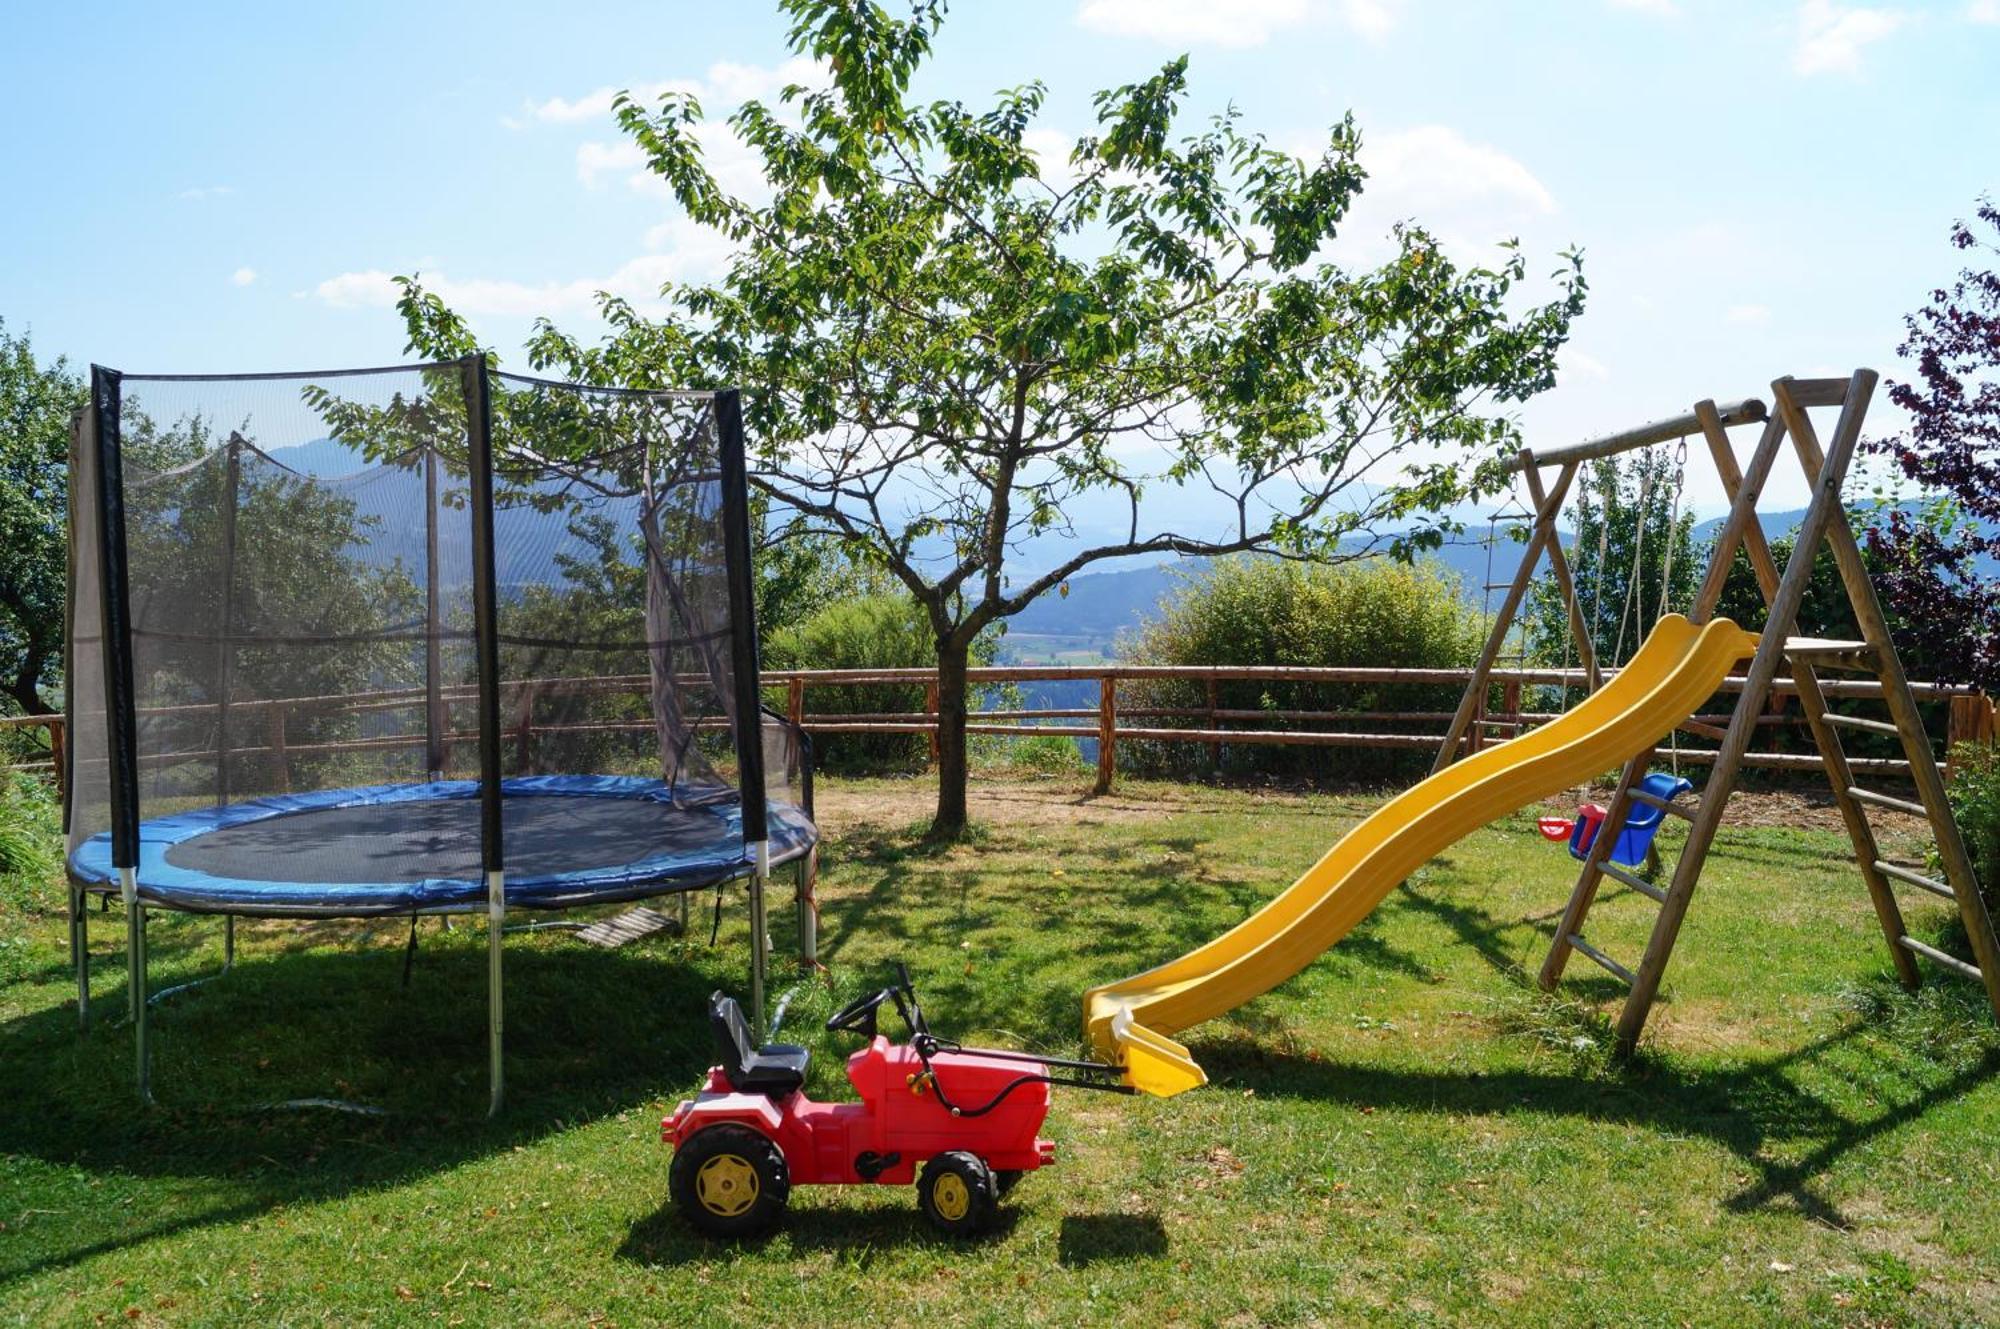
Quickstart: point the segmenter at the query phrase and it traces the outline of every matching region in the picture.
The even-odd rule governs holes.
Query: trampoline
[[[149,820],[140,827],[138,894],[148,904],[190,912],[287,917],[358,917],[484,909],[488,900],[481,867],[479,784],[470,780],[416,785],[384,785],[264,798]],[[667,786],[641,778],[554,776],[503,780],[505,901],[509,907],[559,909],[645,898],[674,890],[698,889],[745,875],[755,866],[743,839],[740,808],[732,802],[677,807]],[[798,811],[778,806],[767,815],[771,866],[794,861],[812,848],[816,830]],[[94,892],[117,889],[108,833],[87,840],[72,857],[72,874]],[[280,865],[293,879],[270,879]]]
[[[816,952],[810,748],[801,729],[760,704],[748,486],[737,392],[624,390],[500,374],[478,357],[378,370],[235,376],[135,375],[98,367],[73,435],[65,825],[80,1017],[88,1023],[91,952],[86,902],[94,895],[123,901],[140,1096],[150,1098],[145,920],[152,910],[224,916],[228,970],[236,917],[413,919],[448,913],[483,913],[488,937],[491,1109],[503,1099],[503,938],[508,910],[565,910],[744,883],[749,910],[751,1006],[760,1025],[768,958],[765,890],[773,868],[794,864],[801,957]]]

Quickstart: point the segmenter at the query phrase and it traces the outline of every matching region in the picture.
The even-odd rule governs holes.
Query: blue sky
[[[1828,0],[1563,0],[1515,5],[1383,0],[957,0],[922,91],[980,101],[992,90],[1040,77],[1052,90],[1043,125],[1051,146],[1087,126],[1091,91],[1142,77],[1178,51],[1191,52],[1195,112],[1233,102],[1276,142],[1307,152],[1346,109],[1358,115],[1373,183],[1338,252],[1366,259],[1395,218],[1423,220],[1467,257],[1518,234],[1540,275],[1566,243],[1583,247],[1593,295],[1558,388],[1524,410],[1532,442],[1549,445],[1680,410],[1697,397],[1757,394],[1773,376],[1894,368],[1901,316],[1958,266],[1944,234],[1982,192],[2000,189],[2000,0],[1855,5]],[[36,6],[16,9],[0,52],[0,91],[13,131],[0,148],[0,315],[42,350],[137,371],[218,371],[393,363],[405,358],[385,276],[423,270],[503,353],[516,349],[536,313],[588,331],[594,289],[648,297],[662,280],[712,276],[720,257],[638,168],[603,108],[610,90],[674,83],[698,87],[715,119],[742,95],[769,96],[787,74],[782,21],[764,4],[522,4]],[[1690,473],[1694,507],[1714,511],[1716,489],[1699,466]],[[1788,506],[1803,487],[1785,474],[1771,501]],[[717,165],[741,170],[718,141]]]

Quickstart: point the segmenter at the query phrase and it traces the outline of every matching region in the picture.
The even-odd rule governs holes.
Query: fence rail
[[[1326,685],[1420,685],[1466,687],[1472,670],[1374,667],[1162,666],[1108,664],[1101,666],[989,666],[968,671],[972,685],[1073,681],[1097,684],[1097,706],[985,709],[968,714],[967,733],[1007,737],[1056,736],[1097,742],[1099,789],[1112,786],[1120,742],[1205,744],[1214,760],[1225,746],[1260,745],[1436,749],[1452,711],[1253,709],[1219,705],[1219,684],[1242,681]],[[814,734],[928,734],[935,754],[938,719],[935,673],[923,668],[768,670],[766,689],[782,693],[789,718]],[[426,691],[409,687],[352,694],[232,701],[232,713],[264,715],[266,738],[258,747],[231,750],[285,757],[423,744],[423,735],[395,735],[289,745],[283,739],[286,719],[301,711],[365,714],[424,707]],[[1583,670],[1504,669],[1489,675],[1501,704],[1480,707],[1460,749],[1469,751],[1556,718],[1558,712],[1522,708],[1525,687],[1583,688]],[[508,681],[515,719],[505,726],[510,738],[529,744],[535,735],[596,730],[643,730],[637,722],[534,724],[531,704],[535,695],[583,692],[646,692],[647,675],[585,679],[555,678]],[[1945,702],[1944,751],[1961,741],[1993,741],[1996,731],[1994,702],[1971,687],[1937,683],[1912,684],[1918,699]],[[823,714],[806,709],[808,689],[834,687],[922,687],[927,695],[924,711]],[[1121,705],[1120,683],[1177,680],[1204,686],[1207,706]],[[0,730],[41,729],[51,756],[6,768],[63,775],[63,716],[0,717]],[[1789,679],[1776,682],[1771,710],[1755,721],[1764,732],[1806,731],[1803,716],[1785,703],[1797,691]],[[1813,769],[1821,764],[1815,753],[1752,751],[1744,763],[1771,769]],[[1878,698],[1882,687],[1872,680],[1827,679],[1820,686],[1829,698]],[[1695,738],[1717,738],[1728,715],[1692,716],[1678,731]],[[1908,774],[1909,764],[1899,759],[1855,757],[1848,764],[1874,774]],[[1713,749],[1680,745],[1679,760],[1698,765],[1713,761]],[[441,690],[445,702],[471,702],[477,693],[469,684]],[[180,715],[213,709],[212,704],[188,704],[148,711],[148,715]],[[1436,725],[1436,732],[1390,731],[1360,727],[1379,724]],[[215,757],[213,752],[157,753],[155,763]],[[1725,678],[1718,694],[1741,692],[1743,677]],[[445,736],[448,743],[471,742],[477,735],[457,731]]]

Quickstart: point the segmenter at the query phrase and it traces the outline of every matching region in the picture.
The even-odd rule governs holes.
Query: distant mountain
[[[1201,560],[1182,560],[1136,569],[1080,575],[1070,580],[1066,597],[1050,593],[1011,620],[1001,651],[1006,660],[1036,663],[1110,656],[1120,637],[1132,633],[1149,617],[1156,616],[1163,598],[1202,573]],[[1517,571],[1525,545],[1501,531],[1489,546],[1486,531],[1469,531],[1461,538],[1423,556],[1458,578],[1465,601],[1475,607],[1496,606]],[[1793,532],[1804,516],[1804,508],[1760,515],[1767,535],[1775,539]],[[1724,521],[1719,518],[1696,524],[1693,537],[1698,551],[1712,543]],[[1574,535],[1566,530],[1560,534],[1566,544]]]

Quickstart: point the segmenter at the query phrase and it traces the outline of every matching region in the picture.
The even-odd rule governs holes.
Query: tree
[[[1579,606],[1599,660],[1607,667],[1627,661],[1663,613],[1688,611],[1703,569],[1694,552],[1693,519],[1678,498],[1683,462],[1665,451],[1651,448],[1625,459],[1607,458],[1592,463],[1569,514],[1576,528],[1570,557]],[[1530,654],[1540,662],[1556,664],[1577,659],[1566,602],[1551,577],[1534,583],[1527,621]]]
[[[1906,334],[1897,354],[1916,363],[1915,380],[1890,380],[1889,399],[1911,416],[1908,429],[1869,444],[1871,451],[1890,457],[1901,476],[1921,486],[1930,496],[1916,508],[1888,507],[1866,536],[1884,599],[1898,604],[1910,622],[1914,640],[1938,675],[2000,691],[2000,577],[1989,571],[2000,558],[2000,273],[1987,258],[1987,267],[1966,266],[1950,287],[1933,289],[1929,303],[1905,318]],[[2000,244],[1981,238],[1970,222],[1958,221],[1950,233],[1954,248],[2000,255]],[[1976,213],[1978,221],[2000,237],[2000,207],[1982,198]]]
[[[53,683],[62,661],[67,567],[68,451],[71,415],[87,401],[87,388],[63,357],[44,367],[36,361],[28,335],[11,336],[0,319],[0,549],[6,552],[0,559],[0,691],[21,714],[46,713],[52,709],[42,690]]]
[[[1317,161],[1300,161],[1244,129],[1234,108],[1185,133],[1186,58],[1095,97],[1096,124],[1062,163],[1042,160],[1028,144],[1046,92],[1039,82],[1000,93],[988,109],[909,96],[942,22],[943,0],[914,0],[900,19],[868,0],[783,0],[793,48],[826,64],[830,86],[786,89],[775,107],[749,101],[727,123],[759,158],[769,201],[734,197],[703,163],[698,101],[670,91],[654,106],[619,97],[618,118],[688,215],[735,244],[727,275],[713,285],[674,288],[659,319],[605,296],[609,337],[588,347],[543,321],[528,351],[533,364],[584,381],[639,386],[745,385],[757,484],[799,532],[835,538],[857,561],[887,570],[923,609],[940,678],[938,834],[954,834],[966,824],[968,662],[979,635],[1098,561],[1141,554],[1216,555],[1258,550],[1331,560],[1435,546],[1453,523],[1438,513],[1475,489],[1478,461],[1517,445],[1510,405],[1554,384],[1555,357],[1585,299],[1579,256],[1565,253],[1547,304],[1520,299],[1526,260],[1511,244],[1495,268],[1459,266],[1420,225],[1395,227],[1392,255],[1374,269],[1354,270],[1323,258],[1365,182],[1353,118],[1335,124]],[[435,355],[469,340],[449,309],[412,283],[403,302],[415,347]],[[1148,495],[1173,486],[1212,496],[1215,520],[1189,525],[1149,518]],[[1074,536],[1056,563],[1016,576],[1010,564],[1028,539]],[[1077,514],[1088,503],[1110,507],[1090,522],[1118,533],[1085,539]]]
[[[280,756],[266,751],[262,716],[222,729],[226,709],[212,703],[332,695],[369,688],[413,685],[422,678],[422,647],[393,628],[422,614],[423,593],[393,549],[402,533],[363,509],[349,484],[296,473],[262,453],[248,421],[233,435],[194,410],[162,420],[147,409],[141,395],[128,391],[121,408],[125,528],[136,612],[149,633],[137,679],[149,746],[169,752],[230,751],[227,782],[234,790],[285,788],[284,771],[341,760],[329,754]],[[363,716],[347,709],[305,707],[288,712],[286,730],[291,742],[308,747],[361,736]],[[237,465],[228,464],[234,437]]]

